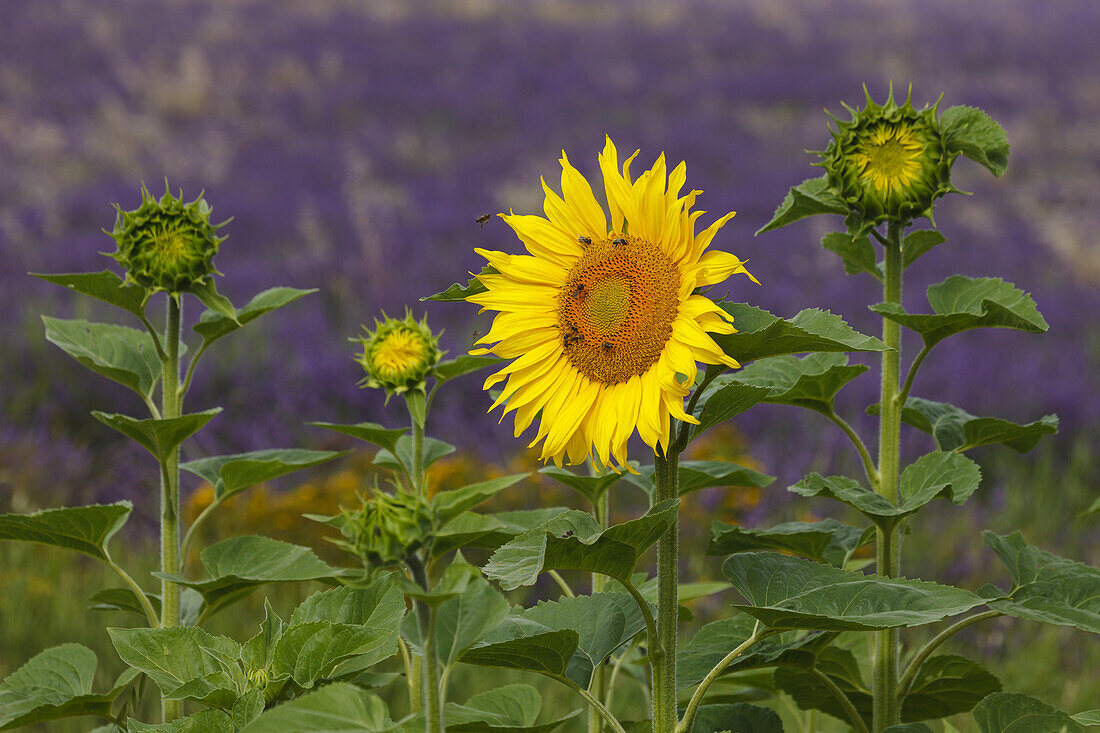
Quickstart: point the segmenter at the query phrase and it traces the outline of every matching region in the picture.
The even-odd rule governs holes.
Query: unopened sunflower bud
[[[353,340],[363,345],[363,352],[354,358],[368,373],[360,385],[387,390],[387,395],[400,394],[416,389],[424,392],[426,378],[443,355],[438,346],[439,337],[430,330],[425,319],[418,323],[407,310],[404,320],[386,317],[382,322],[375,320],[375,331],[370,330],[363,326],[364,336]]]
[[[430,530],[431,520],[427,504],[413,495],[402,491],[392,495],[378,489],[372,489],[371,494],[364,498],[363,505],[359,510],[346,512],[342,530],[348,539],[348,544],[367,566],[386,566],[402,561],[422,545]]]
[[[909,221],[921,215],[930,216],[934,200],[955,190],[950,181],[950,167],[957,154],[946,150],[937,115],[937,105],[917,111],[908,99],[900,106],[895,103],[892,88],[884,105],[876,104],[865,87],[866,108],[853,110],[845,105],[853,117],[850,121],[835,119],[837,128],[829,145],[820,155],[830,184],[846,202],[859,225],[872,226],[886,220]]]
[[[119,249],[110,255],[127,271],[126,282],[135,283],[151,290],[179,293],[207,279],[215,272],[213,260],[224,237],[217,237],[217,230],[227,222],[215,226],[210,223],[211,208],[201,195],[190,203],[183,203],[181,190],[179,199],[172,196],[166,185],[166,192],[158,201],[142,186],[142,203],[136,210],[127,211],[116,205],[116,221],[111,235]]]

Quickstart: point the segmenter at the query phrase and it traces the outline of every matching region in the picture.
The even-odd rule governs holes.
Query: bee
[[[480,334],[478,330],[476,330],[476,329],[472,331],[471,337],[471,341],[475,343],[476,343],[479,338],[480,338]]]
[[[562,539],[566,539],[574,535],[574,531],[570,530],[565,531],[560,537]]]
[[[613,345],[609,342],[606,341],[602,343],[601,347],[604,352],[609,352],[613,349]]]
[[[482,228],[486,222],[490,220],[491,216],[488,212],[476,218],[478,219],[474,220],[479,224],[479,228]]]
[[[585,287],[583,282],[578,282],[572,287],[571,297],[577,297],[583,292]]]
[[[579,236],[578,239],[579,242],[584,245],[590,245],[592,242],[591,238],[584,236]]]
[[[612,245],[621,246],[625,246],[628,242],[622,238],[617,238],[612,241]]]
[[[568,333],[563,334],[563,345],[567,348],[577,342],[584,340],[584,336],[580,334],[575,326],[570,326],[570,329]]]

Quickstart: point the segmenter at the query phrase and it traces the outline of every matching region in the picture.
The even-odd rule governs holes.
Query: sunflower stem
[[[179,490],[179,448],[175,447],[161,465],[161,573],[177,575],[180,569]],[[165,342],[165,357],[162,361],[162,400],[161,415],[164,420],[179,417],[182,410],[182,391],[180,387],[180,339],[182,310],[181,295],[169,293],[166,320]],[[161,592],[162,604],[160,627],[178,626],[180,617],[180,587],[171,581],[162,580]],[[166,723],[181,716],[181,702],[177,700],[162,700],[162,720]]]
[[[593,675],[589,688],[597,700],[605,700],[607,693],[608,676],[605,663],[600,663],[593,671]],[[602,529],[607,529],[609,522],[609,492],[604,492],[595,503],[595,514],[598,523]],[[588,733],[602,733],[604,726],[604,718],[600,710],[593,705],[589,705],[587,713],[587,727]],[[592,573],[591,588],[593,594],[603,591],[606,584],[606,576],[599,573]],[[594,469],[591,473],[596,474]]]
[[[425,733],[443,733],[443,722],[440,689],[440,673],[434,637],[435,631],[435,612],[431,605],[417,600],[416,605],[417,619],[420,632],[423,652],[421,667],[421,707],[425,713]],[[427,570],[419,557],[413,555],[407,562],[414,581],[427,592],[432,591]]]
[[[900,445],[900,423],[901,407],[897,399],[899,391],[901,336],[900,323],[883,318],[883,339],[888,349],[882,353],[878,482],[876,491],[892,503],[897,504]],[[900,722],[900,706],[898,698],[899,654],[899,636],[896,628],[875,632],[872,663],[873,679],[873,730],[880,731]],[[884,241],[885,256],[884,271],[884,302],[900,304],[902,295],[903,265],[901,243],[901,225],[890,221]],[[896,524],[886,529],[880,526],[876,531],[876,571],[880,576],[895,577],[900,574],[899,530]]]
[[[658,602],[657,625],[658,647],[649,649],[653,683],[653,733],[674,733],[677,725],[676,669],[678,597],[678,509],[676,517],[668,531],[657,542]],[[655,503],[678,498],[678,452],[673,448],[666,453],[655,452]]]

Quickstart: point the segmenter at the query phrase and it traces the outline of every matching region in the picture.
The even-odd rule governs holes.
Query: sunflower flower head
[[[217,237],[217,230],[228,222],[215,225],[210,224],[211,207],[201,195],[190,203],[183,203],[182,190],[178,198],[172,196],[166,184],[165,194],[158,201],[143,185],[141,206],[128,212],[116,204],[116,221],[111,235],[118,247],[117,252],[107,254],[127,270],[125,281],[151,290],[178,293],[208,279],[214,272],[213,259],[225,237]]]
[[[669,173],[662,153],[651,168],[634,179],[629,171],[637,151],[620,164],[615,144],[608,138],[598,159],[609,209],[605,214],[587,181],[562,152],[561,196],[543,181],[545,216],[500,214],[526,247],[526,255],[476,249],[496,271],[478,277],[485,290],[465,299],[498,314],[472,355],[492,354],[512,361],[486,380],[484,389],[505,383],[491,410],[504,404],[503,416],[514,410],[517,438],[539,416],[538,430],[530,445],[542,444],[541,459],[578,464],[596,455],[603,465],[628,468],[627,442],[635,432],[654,450],[667,450],[672,418],[695,423],[682,404],[695,379],[699,362],[736,367],[738,362],[723,352],[710,335],[735,333],[729,314],[699,291],[739,272],[756,281],[737,257],[722,251],[706,251],[717,232],[734,214],[728,213],[697,234],[694,227],[702,211],[690,211],[700,190],[684,191],[687,167],[682,162]]]
[[[918,111],[911,105],[911,96],[900,106],[895,102],[892,87],[885,104],[876,104],[865,87],[866,105],[864,109],[846,107],[853,117],[846,121],[834,117],[837,127],[826,150],[819,153],[830,184],[841,196],[860,222],[872,226],[886,220],[907,221],[922,215],[930,216],[934,200],[955,190],[950,181],[951,164],[957,155],[947,152],[937,117],[937,105]]]
[[[363,367],[367,374],[360,386],[385,389],[388,396],[416,389],[425,391],[425,381],[444,353],[438,349],[439,335],[432,332],[425,319],[418,323],[407,310],[405,317],[401,319],[386,317],[381,321],[375,320],[375,330],[371,331],[363,326],[365,336],[351,340],[362,345],[363,351],[355,356],[355,360]]]

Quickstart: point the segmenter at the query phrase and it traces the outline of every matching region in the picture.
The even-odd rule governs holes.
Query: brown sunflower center
[[[618,384],[643,373],[657,361],[672,332],[672,324],[678,311],[681,274],[677,265],[657,246],[639,237],[612,235],[608,239],[587,243],[585,252],[570,271],[558,297],[558,324],[562,334],[564,350],[571,364],[584,375],[595,381],[606,384]]]

